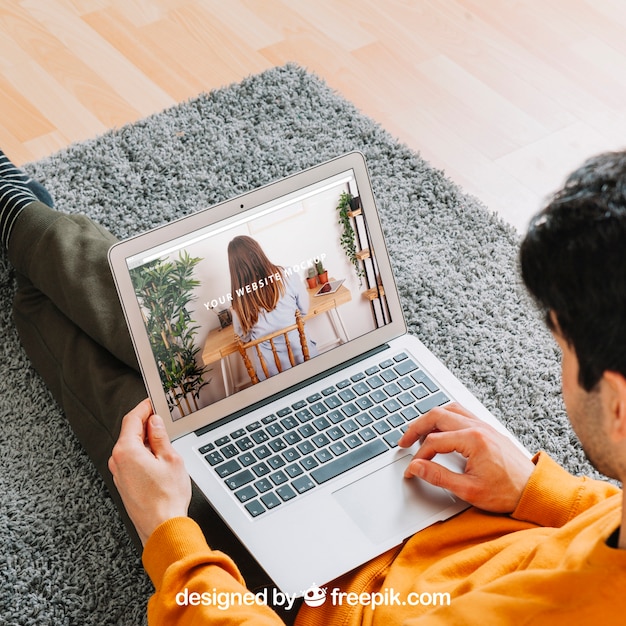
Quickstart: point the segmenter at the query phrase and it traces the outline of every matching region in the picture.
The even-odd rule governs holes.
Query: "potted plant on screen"
[[[195,299],[193,292],[201,283],[193,277],[194,268],[202,259],[192,257],[186,252],[181,252],[177,261],[161,258],[131,270],[131,279],[140,304],[143,318],[158,367],[162,385],[166,394],[170,411],[178,410],[182,417],[199,408],[198,401],[201,389],[211,382],[205,378],[209,368],[199,364],[197,357],[201,349],[195,345],[195,338],[198,329],[187,310],[187,305]]]

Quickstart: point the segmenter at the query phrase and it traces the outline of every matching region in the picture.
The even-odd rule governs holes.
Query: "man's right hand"
[[[113,449],[109,464],[109,469],[128,513],[144,546],[151,534],[160,524],[174,517],[186,516],[191,496],[191,483],[182,459],[172,446],[161,418],[153,414],[150,400],[144,400],[124,417],[119,438]]]
[[[513,512],[535,467],[531,460],[508,438],[458,404],[454,403],[433,409],[412,423],[399,442],[400,447],[409,447],[421,439],[422,444],[405,471],[405,478],[417,477],[437,486],[447,489],[470,504],[487,511],[501,513]],[[463,474],[451,471],[432,460],[436,454],[456,451],[466,458],[466,466]]]

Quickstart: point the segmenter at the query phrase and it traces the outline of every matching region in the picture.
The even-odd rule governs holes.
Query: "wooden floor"
[[[521,230],[549,191],[559,185],[565,173],[591,153],[626,146],[626,1],[616,0],[0,0],[0,146],[19,163],[38,159],[67,145],[137,119],[198,94],[292,60],[317,73],[370,116]]]

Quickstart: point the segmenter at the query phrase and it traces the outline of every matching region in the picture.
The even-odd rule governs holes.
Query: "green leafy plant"
[[[342,192],[337,207],[339,218],[339,223],[342,228],[340,243],[344,251],[350,262],[355,267],[355,272],[360,282],[364,274],[357,255],[356,236],[352,223],[350,214],[351,208],[352,193]]]
[[[187,310],[187,305],[195,299],[193,292],[201,283],[193,277],[195,267],[202,258],[192,257],[186,252],[181,252],[178,259],[173,261],[162,258],[131,270],[131,279],[142,309],[142,313],[170,410],[178,409],[183,416],[199,408],[198,401],[201,389],[211,382],[205,378],[209,368],[198,364],[197,356],[201,349],[194,344],[198,329]]]

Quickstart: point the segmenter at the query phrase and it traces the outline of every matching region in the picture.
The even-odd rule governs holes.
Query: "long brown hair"
[[[228,244],[228,254],[231,282],[231,293],[233,300],[233,308],[239,319],[244,337],[258,321],[260,310],[272,311],[285,291],[283,279],[284,274],[283,268],[272,263],[270,261],[256,240],[247,236],[237,236]],[[263,286],[249,292],[245,292],[245,287],[277,274],[281,275],[281,280],[274,279]],[[236,293],[244,289],[243,296]]]

